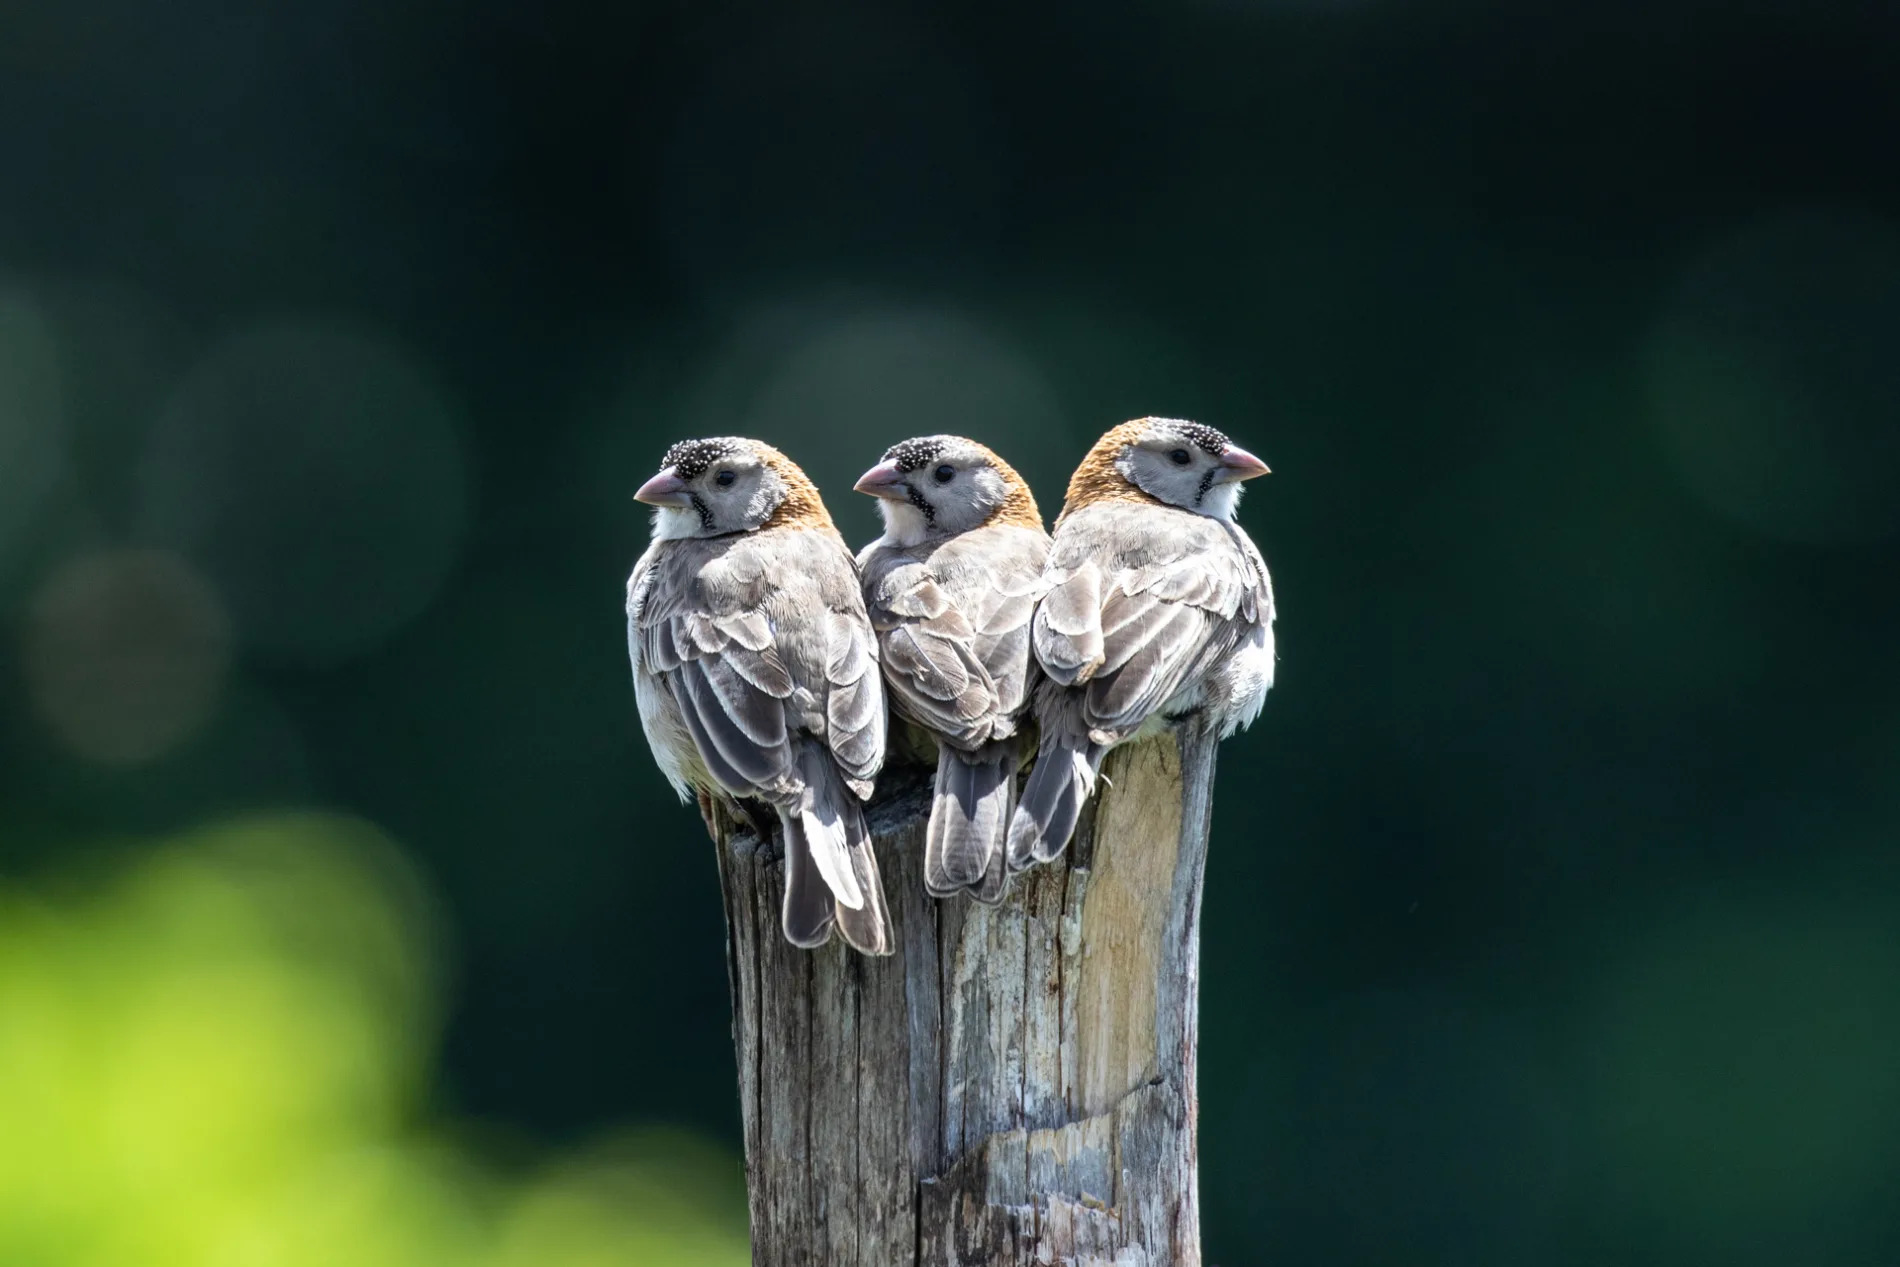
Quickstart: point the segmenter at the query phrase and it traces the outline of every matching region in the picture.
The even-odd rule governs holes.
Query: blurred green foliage
[[[478,1132],[426,1110],[439,996],[428,903],[389,841],[360,821],[333,815],[289,814],[240,820],[124,854],[125,862],[37,890],[0,889],[0,1262],[10,1267],[529,1267],[719,1267],[749,1262],[740,1166],[731,1154],[685,1133],[660,1130],[539,1157],[483,1144]]]

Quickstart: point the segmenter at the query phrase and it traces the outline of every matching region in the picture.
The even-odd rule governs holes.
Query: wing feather
[[[879,630],[884,672],[894,701],[904,714],[953,746],[968,749],[1013,733],[1026,699],[1029,664],[1028,628],[1039,595],[1047,538],[1041,532],[1015,525],[999,525],[912,547],[876,544],[863,555],[866,598],[874,626]]]
[[[1059,684],[1080,688],[1073,701],[1087,730],[1104,742],[1132,732],[1224,654],[1230,653],[1263,609],[1264,565],[1237,541],[1233,526],[1197,516],[1141,505],[1121,504],[1089,508],[1065,521],[1052,547],[1049,569],[1056,581],[1036,612],[1034,649],[1046,675]]]
[[[740,795],[778,788],[790,768],[790,750],[784,745],[765,747],[749,738],[730,714],[722,708],[699,663],[685,665],[667,679],[707,770],[723,788]]]
[[[638,579],[638,602],[630,600],[630,640],[646,669],[664,681],[713,779],[734,794],[795,801],[805,781],[796,767],[794,748],[803,733],[818,737],[836,756],[853,791],[864,796],[884,754],[883,695],[876,667],[876,647],[849,558],[836,534],[796,530],[729,539],[682,542]]]

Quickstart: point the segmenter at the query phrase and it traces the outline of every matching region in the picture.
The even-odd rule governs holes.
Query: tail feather
[[[1008,868],[1013,872],[1025,870],[1034,864],[1048,862],[1060,855],[1075,830],[1082,808],[1092,794],[1106,748],[1095,743],[1074,744],[1046,738],[1010,824],[1008,843]]]
[[[961,753],[945,744],[940,749],[935,794],[926,837],[925,888],[933,897],[947,897],[966,889],[982,897],[988,887],[991,870],[1004,854],[1009,827],[1017,759],[1013,748],[976,754]]]
[[[828,754],[815,751],[801,755],[800,766],[807,784],[800,805],[780,809],[786,848],[786,885],[782,921],[787,940],[805,948],[824,944],[834,924],[848,943],[866,954],[892,954],[895,942],[868,826],[857,798],[847,788]]]
[[[819,947],[829,940],[834,922],[834,898],[814,863],[805,825],[800,815],[787,809],[780,809],[785,865],[785,887],[781,915],[783,933],[789,942],[806,950]]]
[[[785,856],[785,888],[781,916],[783,932],[789,942],[807,950],[823,946],[835,926],[849,944],[867,954],[882,955],[894,952],[895,942],[868,827],[856,802],[845,802],[836,816],[827,818],[809,811],[780,810]],[[861,898],[857,906],[848,905],[834,892],[815,859],[821,848],[838,849]],[[824,839],[826,843],[814,849],[813,839]]]
[[[856,803],[842,787],[821,783],[809,789],[806,804],[800,814],[812,863],[840,906],[855,909],[863,908],[865,898],[859,885],[852,855],[851,811],[856,811]],[[857,827],[862,834],[862,821],[859,813]]]
[[[864,898],[862,905],[854,908],[839,902],[834,909],[837,926],[847,943],[864,954],[878,956],[891,954],[896,950],[894,933],[886,904],[871,836],[860,806],[854,800],[845,803],[843,810],[847,833],[850,864],[858,887]]]
[[[968,890],[977,901],[993,906],[1001,902],[1005,892],[1009,872],[1007,865],[1007,844],[1005,840],[1000,842],[990,857],[988,865],[979,883]]]

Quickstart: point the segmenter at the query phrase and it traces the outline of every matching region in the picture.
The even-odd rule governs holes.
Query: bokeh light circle
[[[1711,509],[1775,539],[1819,543],[1884,538],[1900,530],[1900,344],[1900,227],[1857,213],[1810,210],[1764,218],[1706,247],[1684,266],[1649,337],[1645,367],[1648,401],[1668,454],[1690,489]]]
[[[93,867],[40,894],[0,879],[0,1169],[0,1261],[9,1264],[189,1263],[213,1267],[453,1267],[637,1264],[647,1267],[738,1267],[749,1260],[741,1161],[722,1148],[679,1130],[622,1132],[598,1144],[543,1154],[480,1124],[438,1112],[427,1098],[441,1019],[443,929],[435,896],[396,843],[368,822],[344,815],[282,812],[221,820],[182,836],[139,840],[109,872]]]
[[[365,652],[427,608],[456,559],[470,512],[470,478],[449,399],[429,375],[399,345],[359,330],[319,324],[279,323],[237,334],[214,349],[178,389],[156,423],[138,475],[140,537],[183,553],[210,577],[231,610],[240,642],[268,652],[316,661]]]
[[[82,556],[55,572],[40,589],[29,610],[22,650],[28,691],[40,714],[67,749],[84,758],[113,766],[139,765],[160,757],[196,734],[214,712],[225,683],[230,655],[229,630],[221,604],[208,585],[178,557],[155,551],[117,551]]]

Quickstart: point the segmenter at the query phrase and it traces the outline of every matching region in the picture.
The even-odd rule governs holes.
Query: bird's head
[[[655,507],[654,534],[659,540],[714,537],[797,522],[831,526],[817,491],[801,469],[781,452],[764,442],[738,437],[715,437],[678,442],[665,452],[659,472],[639,489],[635,499]]]
[[[1210,426],[1177,419],[1149,417],[1130,421],[1110,430],[1095,444],[1072,477],[1064,509],[1064,515],[1090,502],[1112,499],[1152,500],[1214,518],[1231,521],[1237,509],[1244,481],[1269,472],[1266,464]]]
[[[856,490],[877,498],[888,538],[901,545],[915,544],[933,536],[953,536],[992,522],[1017,522],[1041,528],[1040,512],[1027,485],[1013,468],[985,445],[958,436],[937,435],[907,440],[888,449],[880,462],[857,481]]]

